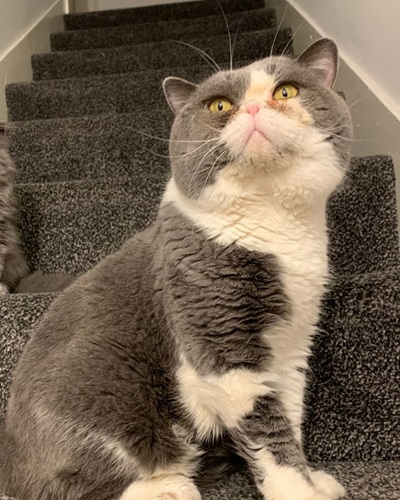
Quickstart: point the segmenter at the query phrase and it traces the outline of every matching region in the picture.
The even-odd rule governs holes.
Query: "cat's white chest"
[[[178,373],[178,382],[183,402],[194,422],[199,436],[203,438],[220,433],[223,427],[237,427],[244,416],[251,412],[257,399],[276,390],[285,394],[295,389],[295,398],[303,391],[303,382],[296,368],[306,368],[312,338],[319,313],[320,302],[328,276],[327,241],[324,216],[316,217],[312,214],[297,218],[275,206],[266,206],[251,204],[231,207],[224,213],[201,212],[192,206],[175,202],[176,205],[215,242],[225,245],[237,244],[251,251],[274,256],[277,264],[277,273],[290,306],[290,316],[264,331],[264,338],[271,350],[272,359],[266,372],[256,373],[241,369],[232,371],[221,376],[213,375],[201,376],[184,359]],[[289,398],[285,395],[283,403],[295,420],[300,413],[298,402],[294,406]],[[285,387],[290,379],[290,387]]]

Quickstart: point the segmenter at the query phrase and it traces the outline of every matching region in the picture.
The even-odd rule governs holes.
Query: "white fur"
[[[342,497],[346,495],[346,491],[344,487],[332,476],[323,471],[311,471],[311,478],[317,489],[323,493],[330,498],[335,500]]]
[[[257,398],[264,395],[273,393],[276,381],[271,373],[256,373],[243,369],[230,371],[220,376],[214,375],[200,376],[182,355],[181,365],[178,371],[177,377],[182,400],[194,421],[196,429],[197,437],[201,440],[205,438],[218,436],[224,428],[236,428],[244,416],[250,413]]]
[[[273,82],[259,71],[252,72],[252,84],[245,99],[258,99],[263,102],[254,118],[242,111],[222,130],[221,139],[235,159],[218,173],[213,184],[202,190],[198,199],[190,200],[181,193],[172,178],[164,195],[163,203],[172,203],[213,241],[226,246],[234,243],[247,249],[275,256],[279,267],[279,275],[290,304],[290,316],[264,332],[264,339],[273,352],[267,373],[253,374],[240,369],[221,376],[214,375],[202,376],[183,358],[178,377],[183,402],[193,418],[200,438],[220,433],[220,426],[235,427],[245,415],[251,411],[257,398],[275,390],[279,394],[298,441],[301,442],[301,426],[305,377],[298,369],[307,368],[312,339],[319,316],[320,301],[329,275],[327,253],[327,236],[325,216],[326,200],[342,179],[343,173],[333,148],[312,125],[312,118],[298,103],[264,105],[267,95],[271,91]],[[299,472],[292,468],[277,465],[271,453],[263,448],[257,455],[258,468],[266,475],[263,492],[265,500],[333,500],[343,495],[343,488],[329,475],[314,473],[315,486],[309,484]],[[262,132],[253,138],[254,127]]]
[[[148,480],[140,480],[133,483],[127,488],[120,498],[120,500],[201,500],[201,496],[200,493],[192,481],[183,475],[161,475]]]
[[[317,133],[307,138],[308,157],[289,160],[281,169],[266,172],[263,168],[246,171],[247,166],[229,165],[220,172],[215,183],[205,189],[199,200],[189,200],[178,189],[173,179],[169,183],[164,198],[164,203],[172,203],[199,228],[203,229],[206,235],[223,245],[235,243],[248,249],[276,256],[280,269],[280,276],[291,305],[290,321],[282,321],[265,332],[265,338],[272,350],[273,360],[269,368],[269,377],[273,377],[274,387],[278,390],[293,426],[297,439],[301,440],[300,428],[305,380],[297,368],[306,368],[311,344],[319,314],[319,305],[328,278],[327,241],[325,214],[325,206],[327,198],[340,182],[343,175],[331,146],[321,141]],[[218,432],[218,426],[213,416],[236,425],[241,416],[245,415],[257,397],[252,380],[245,380],[244,373],[239,373],[242,380],[236,398],[245,402],[245,410],[237,412],[233,401],[220,395],[222,389],[227,394],[234,394],[238,391],[231,373],[228,377],[214,377],[211,385],[208,377],[200,377],[194,369],[184,364],[179,379],[186,406],[195,418],[200,434]],[[219,413],[213,406],[216,400],[221,409]],[[226,415],[232,410],[231,421]]]
[[[252,69],[250,77],[250,84],[246,92],[245,97],[245,101],[256,99],[260,99],[267,100],[272,97],[272,91],[276,84],[275,80],[275,76],[267,73],[263,70],[259,69]]]
[[[322,472],[315,472],[311,474],[314,485],[307,482],[302,474],[298,471],[290,467],[278,465],[270,452],[263,450],[257,453],[256,461],[259,469],[265,472],[265,480],[260,489],[266,500],[335,500],[345,495],[345,489],[331,476]]]

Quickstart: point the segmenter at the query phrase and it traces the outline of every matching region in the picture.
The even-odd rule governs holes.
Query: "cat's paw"
[[[186,477],[181,475],[165,475],[165,476],[153,478],[154,479],[136,481],[130,485],[120,498],[120,500],[201,500],[200,492],[192,481]]]
[[[329,498],[333,500],[346,496],[346,490],[334,477],[327,473],[323,471],[311,471],[311,478],[316,487],[319,491]]]
[[[201,496],[199,491],[194,484],[186,484],[184,485],[180,485],[176,490],[172,491],[167,491],[163,492],[160,496],[155,497],[155,500],[201,500]]]
[[[0,295],[4,295],[9,293],[8,287],[5,284],[1,283],[0,284]]]
[[[265,500],[332,500],[333,497],[327,496],[322,490],[318,488],[298,470],[288,467],[276,467],[263,483],[262,490]]]

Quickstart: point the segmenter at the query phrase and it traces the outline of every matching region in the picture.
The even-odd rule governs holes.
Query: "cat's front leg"
[[[253,411],[242,420],[239,431],[232,434],[240,455],[246,459],[253,474],[258,487],[264,496],[265,500],[336,500],[344,495],[345,491],[335,479],[324,473],[313,473],[308,466],[300,445],[295,436],[292,424],[287,416],[283,405],[278,397],[269,395],[261,398],[256,403]]]

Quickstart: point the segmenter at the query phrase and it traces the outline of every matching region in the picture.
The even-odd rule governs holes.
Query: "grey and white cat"
[[[214,442],[227,442],[245,460],[265,500],[331,500],[344,496],[344,489],[331,475],[308,468],[302,449],[301,425],[307,360],[320,311],[320,303],[328,277],[325,202],[344,177],[349,159],[348,143],[352,126],[347,106],[332,89],[337,69],[337,49],[333,42],[323,38],[295,60],[284,57],[261,60],[241,69],[216,73],[198,86],[176,78],[165,79],[164,90],[175,117],[170,144],[172,175],[165,192],[156,222],[82,277],[57,299],[29,342],[15,372],[5,426],[2,431],[0,488],[22,500],[118,499],[123,500],[200,500],[196,474]]]
[[[15,173],[15,167],[9,155],[7,142],[3,134],[0,134],[0,294],[13,290],[18,284],[21,278],[27,275],[28,270],[24,256],[20,246],[19,235],[16,226],[16,211],[13,193],[13,185]]]

